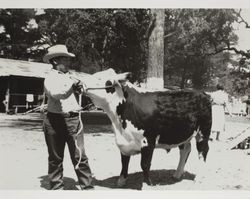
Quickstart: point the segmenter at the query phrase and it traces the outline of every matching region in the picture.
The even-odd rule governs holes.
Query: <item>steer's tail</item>
[[[204,161],[206,161],[207,156],[209,149],[209,148],[208,144],[211,131],[212,121],[212,107],[211,103],[210,98],[208,95],[204,94],[202,94],[200,100],[199,104],[200,104],[199,110],[200,113],[198,117],[198,122],[197,126],[199,126],[200,132],[197,134],[196,139],[196,144],[199,155],[199,158],[203,158]]]

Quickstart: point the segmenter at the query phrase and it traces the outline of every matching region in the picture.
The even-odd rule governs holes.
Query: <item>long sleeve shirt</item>
[[[61,72],[56,70],[52,70],[51,72],[46,78],[44,82],[44,86],[45,92],[48,98],[48,104],[47,109],[49,112],[58,113],[67,113],[73,111],[78,111],[80,110],[80,106],[78,104],[74,94],[72,86],[74,82],[73,81],[70,77],[68,72],[65,74]]]

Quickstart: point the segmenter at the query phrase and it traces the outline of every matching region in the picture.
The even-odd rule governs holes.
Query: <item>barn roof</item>
[[[22,76],[29,77],[46,78],[44,77],[48,74],[52,67],[50,64],[47,64],[35,62],[26,61],[18,60],[6,59],[0,58],[0,76]]]

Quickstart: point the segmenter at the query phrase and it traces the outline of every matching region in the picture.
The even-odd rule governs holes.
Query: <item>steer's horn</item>
[[[118,73],[116,80],[121,81],[125,81],[129,79],[127,78],[130,78],[132,74],[131,72],[127,72],[119,74]]]

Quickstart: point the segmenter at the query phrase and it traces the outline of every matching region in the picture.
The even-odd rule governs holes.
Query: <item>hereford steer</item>
[[[175,147],[179,147],[180,151],[180,158],[177,170],[174,174],[174,178],[181,178],[184,171],[184,167],[191,150],[191,139],[195,136],[199,157],[205,161],[209,148],[208,144],[211,126],[211,106],[210,97],[203,92],[190,90],[162,91],[155,91],[145,90],[135,86],[125,79],[129,73],[117,74],[111,68],[109,70],[97,73],[87,79],[83,79],[86,94],[90,97],[95,105],[103,109],[107,114],[112,122],[115,135],[115,141],[121,152],[122,169],[118,181],[118,186],[124,185],[128,175],[128,166],[131,155],[141,153],[141,167],[143,171],[144,180],[148,185],[152,185],[149,175],[150,166],[154,148],[162,148],[169,150]]]

